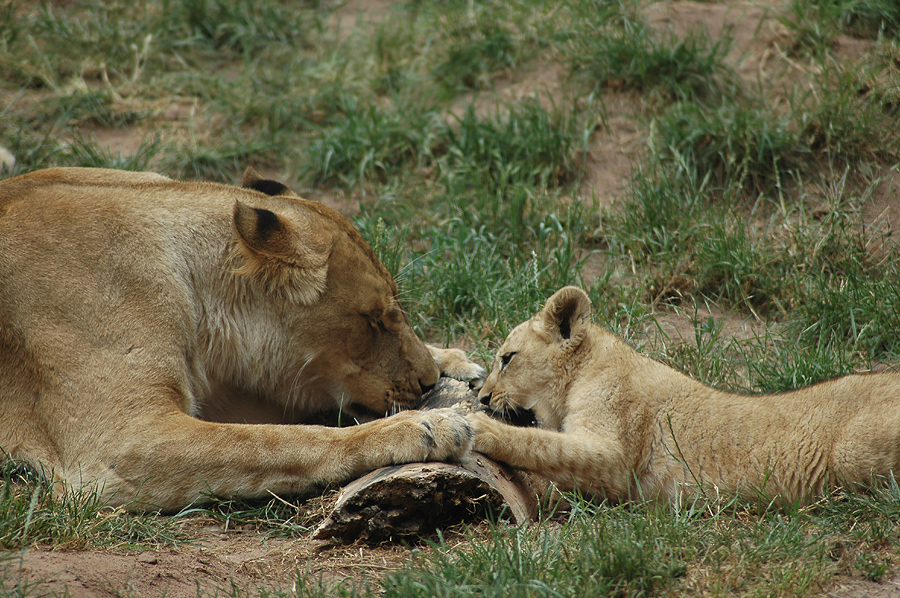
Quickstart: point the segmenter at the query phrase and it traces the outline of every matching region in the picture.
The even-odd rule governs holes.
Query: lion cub
[[[590,323],[590,300],[582,290],[567,286],[553,295],[541,312],[514,329],[499,350],[493,369],[480,393],[481,402],[500,412],[532,409],[540,428],[519,428],[498,421],[481,412],[469,417],[475,431],[474,450],[549,478],[562,486],[618,501],[645,498],[676,502],[687,488],[710,494],[777,497],[787,502],[806,499],[835,484],[856,485],[900,470],[900,373],[885,373],[847,376],[795,391],[771,395],[739,395],[711,388],[636,352],[618,337]]]

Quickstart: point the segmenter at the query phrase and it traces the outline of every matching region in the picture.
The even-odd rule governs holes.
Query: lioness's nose
[[[481,404],[485,406],[490,406],[491,399],[492,397],[491,393],[487,393],[479,397],[480,399]]]

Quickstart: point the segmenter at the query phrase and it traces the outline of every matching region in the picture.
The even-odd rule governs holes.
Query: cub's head
[[[590,318],[590,300],[582,290],[574,287],[565,287],[554,294],[547,302],[544,308],[530,319],[513,329],[497,353],[492,370],[479,394],[480,402],[498,413],[507,414],[529,410],[544,427],[555,429],[560,427],[566,411],[565,400],[573,370],[573,360],[588,335]]]
[[[252,197],[252,202],[236,201],[233,214],[237,243],[238,274],[251,280],[255,287],[263,291],[268,305],[284,328],[283,339],[273,344],[288,347],[281,359],[287,364],[276,385],[280,401],[307,411],[331,406],[318,404],[324,395],[339,405],[378,416],[415,406],[423,393],[436,384],[440,371],[422,341],[416,336],[398,300],[398,290],[390,274],[356,230],[341,215],[326,206],[298,198],[282,185],[261,179],[249,170],[243,186],[269,195]]]

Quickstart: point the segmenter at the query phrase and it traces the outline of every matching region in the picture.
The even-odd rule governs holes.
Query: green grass
[[[883,80],[896,82],[898,78],[895,66],[888,69],[872,65],[867,69],[853,64],[849,69],[842,67],[827,69],[823,74],[824,79],[809,97],[801,101],[795,112],[801,139],[815,154],[824,155],[832,167],[840,171],[848,167],[855,170],[864,169],[868,164],[890,162],[900,152],[900,133],[895,132],[896,116],[892,103],[893,97],[890,87],[884,88]]]
[[[426,114],[415,107],[397,106],[387,111],[352,96],[342,96],[339,100],[335,126],[325,130],[320,138],[314,141],[310,148],[309,169],[313,183],[318,185],[339,183],[348,186],[368,181],[384,182],[389,176],[394,176],[405,167],[412,167],[428,153],[433,122],[433,115]]]
[[[685,163],[695,171],[697,177],[710,179],[708,184],[726,194],[739,192],[756,198],[761,194],[781,193],[797,174],[797,169],[809,161],[810,148],[801,141],[796,130],[788,119],[775,113],[761,103],[750,103],[729,99],[713,105],[690,103],[676,103],[654,122],[654,150],[661,159]]]
[[[138,550],[176,544],[185,538],[170,520],[154,514],[140,515],[127,514],[124,509],[105,507],[97,495],[89,491],[62,494],[54,493],[52,484],[39,476],[17,467],[16,463],[6,462],[0,472],[0,550],[14,550],[40,545],[69,550],[98,546],[113,547],[119,549]]]
[[[521,66],[551,44],[558,20],[557,13],[552,6],[529,0],[517,0],[503,3],[447,2],[439,10],[431,11],[430,18],[437,51],[427,72],[438,83],[441,95],[447,97],[472,90],[480,90],[493,88],[497,79]]]
[[[512,31],[501,22],[478,19],[472,23],[465,23],[448,31],[449,39],[447,57],[433,68],[433,76],[451,90],[470,89],[477,89],[490,86],[490,75],[496,71],[514,68],[518,61],[516,42]]]
[[[681,38],[670,29],[656,30],[627,2],[569,2],[568,8],[578,22],[578,26],[562,35],[562,52],[570,69],[577,78],[588,82],[596,88],[630,89],[664,100],[702,101],[736,93],[735,77],[723,60],[731,49],[733,41],[728,31],[714,40],[704,28],[694,28]]]
[[[474,187],[479,191],[501,191],[522,182],[530,187],[563,187],[576,181],[580,175],[579,154],[592,130],[592,119],[582,117],[573,110],[553,106],[546,108],[538,99],[513,103],[504,114],[479,117],[472,105],[468,106],[461,117],[442,126],[435,150],[441,167],[440,171],[451,191],[458,192]]]
[[[811,55],[821,59],[829,55],[838,35],[844,33],[854,37],[875,39],[881,37],[897,39],[900,34],[900,6],[891,0],[792,0],[787,5],[787,12],[779,17],[780,22],[791,30],[794,36],[794,51]]]
[[[300,574],[297,586],[300,596],[462,596],[580,597],[589,595],[636,596],[721,595],[760,595],[801,596],[822,593],[836,575],[849,575],[880,582],[891,569],[890,547],[897,544],[896,520],[900,498],[895,480],[879,482],[870,494],[831,494],[810,507],[779,509],[727,499],[721,504],[692,503],[674,512],[651,505],[595,505],[572,496],[572,511],[534,526],[491,525],[473,528],[413,549],[409,564],[375,582],[352,580],[330,583],[315,576]],[[266,595],[283,596],[284,592],[275,590]]]
[[[309,154],[309,174],[313,183],[319,185],[336,184],[349,187],[365,182],[383,183],[409,168],[433,166],[439,168],[438,181],[455,193],[473,187],[480,191],[502,190],[519,182],[547,187],[557,187],[575,181],[580,173],[577,153],[590,133],[590,126],[573,112],[546,108],[536,100],[517,103],[506,113],[481,117],[470,104],[460,117],[446,117],[418,106],[399,103],[387,111],[353,96],[342,96],[339,100],[333,125],[324,129],[321,137],[312,143]]]
[[[737,29],[713,37],[700,23],[680,28],[660,19],[666,7],[648,0],[397,3],[337,33],[335,23],[353,8],[318,2],[171,0],[48,3],[0,1],[0,143],[18,158],[8,176],[52,165],[152,169],[174,177],[235,182],[247,165],[258,166],[311,197],[344,195],[361,205],[352,220],[397,278],[404,306],[417,330],[431,342],[461,344],[487,363],[506,333],[564,284],[581,284],[591,293],[596,320],[640,350],[708,383],[734,390],[778,392],[856,371],[900,365],[900,275],[896,235],[873,222],[873,213],[893,205],[900,152],[900,44],[896,3],[891,0],[796,0],[771,10],[790,38],[763,44],[769,51],[759,69],[735,68]],[[673,512],[646,505],[592,505],[578,501],[570,517],[555,516],[530,529],[502,524],[478,527],[417,548],[408,566],[381,577],[344,582],[300,574],[296,595],[538,596],[810,595],[826,593],[836,575],[873,580],[892,578],[900,555],[897,484],[888,479],[867,493],[836,493],[811,506],[777,509],[723,498],[723,503],[686,505]],[[183,542],[194,517],[293,538],[304,537],[320,513],[315,501],[218,502],[168,518],[130,515],[101,507],[94,496],[53,496],[44,482],[6,469],[0,503],[0,546],[139,550]],[[614,207],[599,202],[613,190],[588,187],[603,144],[625,123],[638,131],[631,176]],[[121,155],[100,140],[126,129],[137,150]],[[668,333],[677,323],[686,338]],[[273,586],[262,594],[287,595]]]
[[[123,155],[102,146],[89,136],[77,135],[70,141],[65,141],[20,130],[15,137],[10,137],[5,146],[16,155],[16,165],[8,172],[10,176],[36,170],[44,165],[113,168],[129,170],[148,170],[155,163],[161,150],[159,140],[155,138],[147,138],[142,142],[134,153]]]
[[[675,585],[686,572],[685,558],[692,555],[673,546],[672,540],[680,536],[678,523],[667,516],[657,517],[650,513],[645,517],[623,516],[623,510],[591,509],[588,513],[577,514],[564,524],[533,528],[517,527],[494,527],[468,551],[449,550],[445,544],[418,556],[410,570],[391,575],[383,583],[385,595],[390,596],[573,596],[603,595],[634,596],[651,594]]]

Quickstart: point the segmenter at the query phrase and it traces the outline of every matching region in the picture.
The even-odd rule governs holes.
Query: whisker
[[[288,401],[291,406],[295,406],[299,403],[303,393],[303,387],[320,377],[315,376],[306,380],[302,379],[303,374],[309,365],[314,359],[314,355],[310,353],[306,357],[303,363],[294,376],[288,389]],[[289,405],[286,403],[284,407],[286,414]]]

